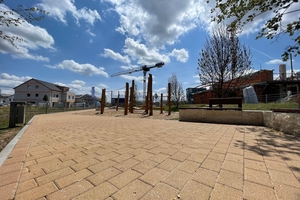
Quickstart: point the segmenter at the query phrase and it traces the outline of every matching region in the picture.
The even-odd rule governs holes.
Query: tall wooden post
[[[126,86],[125,97],[125,104],[124,111],[124,115],[127,115],[128,113],[128,102],[129,90],[129,86],[128,82],[126,82]]]
[[[149,114],[151,117],[153,114],[153,102],[152,87],[152,74],[149,74],[149,80],[148,84],[150,85],[149,88],[149,95],[148,93],[149,99],[149,107],[150,111]]]
[[[134,101],[134,80],[132,80],[132,84],[130,94],[130,112],[133,113]]]
[[[171,83],[168,83],[168,115],[171,115]]]
[[[163,93],[161,93],[160,107],[160,114],[163,114]]]
[[[116,107],[116,111],[118,111],[119,101],[120,94],[118,90],[118,95]]]
[[[100,114],[103,114],[104,113],[105,101],[105,93],[106,89],[102,89],[101,103],[101,107]]]
[[[145,112],[143,113],[148,114],[148,95],[146,95],[145,98]]]

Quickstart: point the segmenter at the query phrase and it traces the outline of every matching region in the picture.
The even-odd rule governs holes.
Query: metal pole
[[[119,101],[119,99],[120,95],[118,90],[118,96],[117,100],[116,111],[118,111]]]

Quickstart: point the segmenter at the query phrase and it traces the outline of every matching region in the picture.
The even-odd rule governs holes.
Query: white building
[[[15,92],[14,97],[14,101],[25,101],[25,102],[37,105],[43,104],[47,103],[43,100],[45,96],[47,94],[49,106],[52,107],[70,107],[74,104],[75,100],[75,93],[69,91],[69,87],[61,86],[47,82],[35,79],[31,79],[19,85],[14,88]]]

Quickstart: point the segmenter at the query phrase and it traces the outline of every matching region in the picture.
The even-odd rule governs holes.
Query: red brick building
[[[236,91],[236,96],[242,96],[242,90],[246,87],[253,86],[258,98],[258,102],[264,102],[275,101],[282,98],[286,97],[289,90],[291,94],[296,94],[299,92],[300,84],[300,80],[288,80],[290,79],[282,80],[273,80],[273,70],[261,70],[254,73],[242,84],[238,85],[238,89]],[[194,94],[194,104],[208,104],[209,99],[214,97],[212,90],[206,90]]]

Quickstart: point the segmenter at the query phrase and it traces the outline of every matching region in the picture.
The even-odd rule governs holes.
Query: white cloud
[[[23,76],[19,77],[14,75],[11,75],[6,73],[2,73],[0,76],[0,86],[2,89],[2,93],[4,93],[13,94],[14,92],[13,88],[32,78],[33,77],[27,76]]]
[[[116,30],[124,34],[128,34],[131,36],[142,36],[142,38],[148,41],[150,45],[161,46],[168,44],[174,44],[179,37],[190,30],[196,27],[197,20],[199,17],[198,12],[199,8],[194,6],[202,4],[196,4],[197,1],[193,0],[154,0],[153,1],[133,0],[124,1],[122,0],[106,0],[114,5],[115,9],[114,10],[120,15],[120,25]],[[205,17],[209,19],[209,16]]]
[[[139,81],[137,82],[143,83],[143,78],[144,80],[143,76],[139,76],[125,75],[121,75],[119,76],[127,80],[129,80],[131,81],[132,80]]]
[[[280,59],[273,59],[275,60],[271,60],[267,62],[266,63],[266,64],[271,65],[278,65],[286,63],[284,62]]]
[[[70,13],[76,20],[76,22],[79,26],[79,20],[83,20],[92,25],[93,25],[96,20],[101,20],[101,18],[99,14],[96,10],[92,10],[85,7],[79,9],[78,10],[74,4],[76,2],[73,0],[59,0],[61,1],[55,0],[42,0],[42,3],[37,4],[38,7],[40,7],[50,13],[49,15],[62,22],[66,24],[67,24],[66,17],[67,13]]]
[[[15,40],[15,44],[18,48],[15,47],[11,44],[5,40],[0,39],[0,52],[4,54],[10,54],[12,57],[20,59],[30,59],[40,61],[44,61],[48,62],[49,58],[44,56],[31,53],[30,50],[38,50],[41,48],[52,50],[52,51],[56,49],[52,46],[54,45],[54,40],[50,34],[45,29],[38,26],[35,26],[25,21],[18,26],[1,26],[1,31],[3,31],[3,35],[14,36],[21,38],[25,41],[20,42]],[[0,4],[0,10],[11,10],[3,4]],[[14,18],[21,17],[16,14],[9,16]]]
[[[100,55],[106,58],[108,57],[113,59],[124,63],[128,63],[129,64],[130,62],[130,58],[129,60],[128,56],[122,56],[121,54],[117,53],[116,54],[113,50],[109,49],[104,49],[104,54],[102,54]]]
[[[98,86],[102,89],[106,89],[110,87],[104,84],[98,84]]]
[[[89,28],[86,32],[90,35],[94,37],[96,36],[96,34],[91,32]]]
[[[81,64],[77,63],[73,60],[64,60],[64,61],[60,63],[53,66],[47,65],[46,66],[50,68],[57,69],[64,69],[72,71],[79,74],[91,76],[94,75],[101,75],[107,77],[108,77],[108,74],[105,72],[103,67],[100,67],[98,68],[91,64]]]
[[[177,60],[181,62],[185,62],[183,63],[187,62],[187,61],[189,57],[188,51],[184,49],[179,49],[181,50],[174,49],[171,54],[171,56],[177,57],[176,58]]]
[[[137,63],[143,65],[155,64],[155,63],[163,61],[163,62],[167,63],[171,62],[170,61],[169,55],[160,53],[157,49],[154,48],[150,49],[147,48],[146,45],[140,43],[130,38],[127,38],[125,41],[125,47],[123,51],[130,56],[133,60],[137,60]]]

